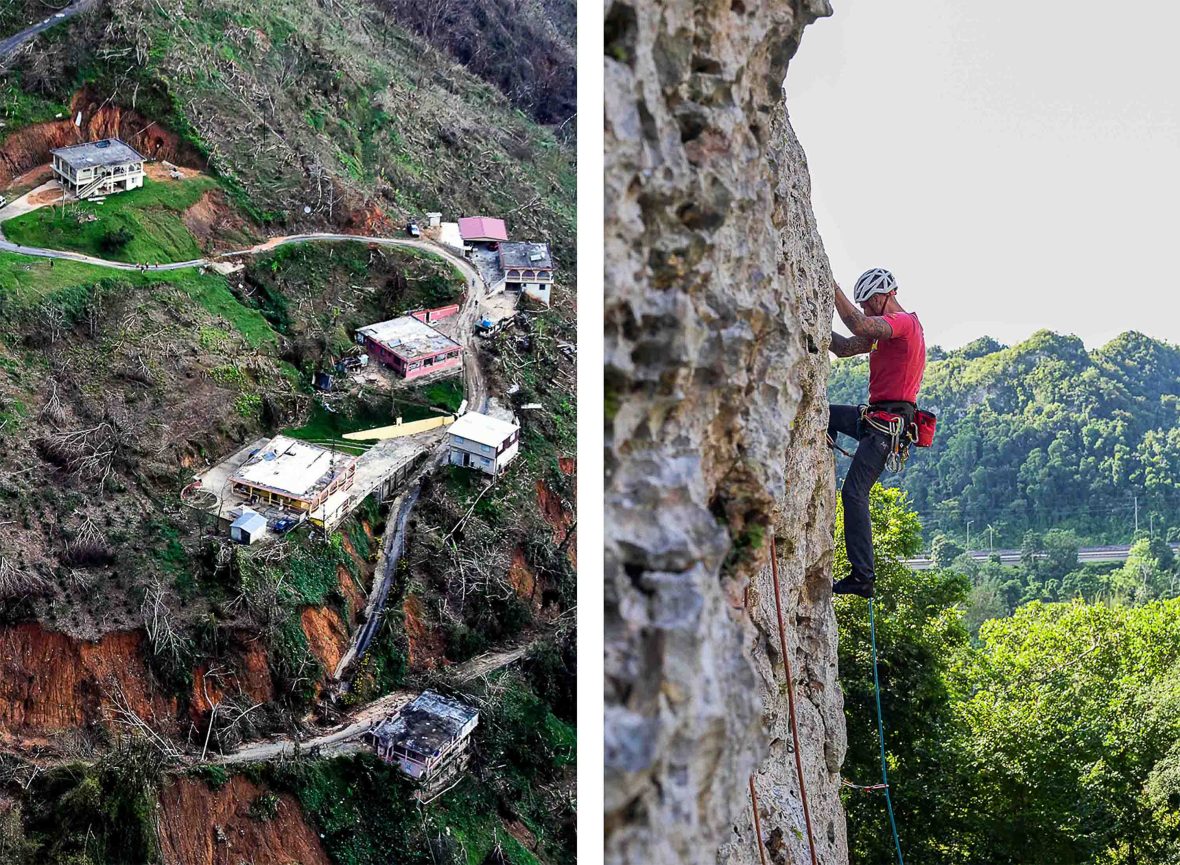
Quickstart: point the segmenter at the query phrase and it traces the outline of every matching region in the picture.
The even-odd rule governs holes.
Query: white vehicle
[[[65,17],[64,13],[59,13],[54,14],[54,17],[60,19]]]
[[[2,208],[6,206],[7,202],[6,196],[0,195],[0,208]]]

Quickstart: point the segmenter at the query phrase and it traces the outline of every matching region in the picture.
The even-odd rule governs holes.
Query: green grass
[[[313,405],[311,415],[304,425],[283,430],[283,434],[297,439],[322,443],[336,443],[342,450],[357,453],[367,449],[368,443],[360,443],[343,439],[343,434],[392,425],[399,416],[405,423],[439,416],[439,412],[424,404],[427,399],[426,395],[416,390],[408,393],[408,399],[394,399],[377,403],[361,403],[350,412],[329,412],[318,402]],[[445,382],[429,386],[441,389],[430,400],[431,404],[450,405],[454,400],[453,389]],[[462,400],[462,383],[457,383],[459,399]]]
[[[422,401],[432,406],[440,406],[452,412],[457,411],[464,397],[464,387],[461,379],[456,378],[441,381],[422,386],[417,390],[421,395]]]
[[[469,780],[442,797],[434,807],[432,822],[440,828],[444,827],[462,848],[468,865],[481,865],[498,840],[507,859],[514,865],[539,865],[539,860],[504,829],[502,821],[498,818],[495,799],[477,784]]]
[[[12,241],[27,246],[75,251],[109,260],[134,263],[166,263],[201,258],[202,251],[181,218],[183,211],[197,203],[204,193],[218,186],[216,181],[207,177],[198,177],[185,180],[162,182],[146,179],[142,188],[108,196],[103,203],[85,201],[60,207],[45,207],[3,223],[4,234]],[[116,237],[126,238],[124,243],[115,242]],[[83,221],[93,216],[94,221]]]
[[[212,272],[200,273],[196,268],[157,272],[120,271],[72,261],[43,259],[0,251],[0,318],[19,319],[44,304],[60,308],[71,320],[79,315],[97,292],[129,286],[174,286],[212,315],[222,319],[234,327],[252,347],[258,348],[273,341],[276,336],[266,320],[257,310],[242,305],[231,292],[224,277]]]
[[[6,80],[0,84],[0,119],[4,124],[4,128],[0,129],[0,142],[17,130],[32,124],[53,120],[59,114],[66,115],[70,110],[66,104],[44,99],[23,89],[20,84],[20,73],[16,71],[7,71],[5,75]]]

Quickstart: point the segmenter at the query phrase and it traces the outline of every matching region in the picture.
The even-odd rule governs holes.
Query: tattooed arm
[[[890,339],[893,335],[893,330],[889,323],[882,317],[865,315],[848,299],[837,284],[835,291],[835,298],[836,310],[844,323],[856,337],[868,338],[869,342],[878,339]]]
[[[830,349],[837,357],[846,357],[867,353],[871,350],[873,339],[859,336],[845,337],[832,331]]]

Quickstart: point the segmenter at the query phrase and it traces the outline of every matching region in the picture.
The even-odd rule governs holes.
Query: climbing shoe
[[[873,583],[872,581],[852,576],[849,576],[834,583],[832,588],[833,594],[850,594],[868,598],[873,598]]]

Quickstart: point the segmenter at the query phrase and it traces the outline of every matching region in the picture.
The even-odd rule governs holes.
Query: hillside
[[[481,861],[498,845],[513,864],[573,861],[575,563],[575,141],[529,119],[500,91],[368,2],[272,3],[111,0],[40,35],[0,63],[0,194],[20,204],[0,211],[0,499],[0,861],[20,863],[224,862],[229,850],[246,862],[384,863],[390,850],[412,850],[405,862]],[[404,460],[375,490],[347,498],[348,515],[323,529],[306,522],[280,538],[247,546],[229,543],[216,488],[195,482],[256,442],[282,433],[329,456]],[[374,757],[356,717],[377,721],[429,687],[479,708],[470,771],[423,811],[399,771]],[[471,330],[491,285],[487,270],[435,241],[424,214],[438,210],[446,221],[476,213],[503,217],[512,238],[549,242],[557,271],[549,308],[523,300],[519,327],[482,339]],[[516,415],[521,453],[494,486],[457,467],[435,467],[444,433],[432,429],[377,444],[343,439],[351,431],[448,417],[463,401]],[[464,351],[462,369],[404,382],[377,365],[343,376],[334,364],[357,357],[355,330],[426,306],[459,310],[437,326]],[[148,157],[143,187],[75,204],[46,186],[50,148],[118,135]],[[353,724],[356,736],[284,763],[226,763],[237,751],[328,736]],[[2,34],[46,16],[37,3],[6,6]],[[353,662],[345,662],[363,631],[372,639]],[[336,377],[330,393],[312,388],[321,373]],[[480,677],[464,677],[462,662],[485,663]],[[406,235],[411,218],[425,229],[420,239]]]
[[[992,525],[995,546],[1019,546],[1026,530],[1073,529],[1085,542],[1128,543],[1135,528],[1136,497],[1140,526],[1152,525],[1161,538],[1180,531],[1180,346],[1129,332],[1090,352],[1079,339],[1042,330],[1017,346],[1005,347],[985,337],[956,351],[931,350],[920,402],[939,416],[936,445],[928,451],[915,451],[901,476],[884,475],[885,484],[904,488],[921,516],[929,538],[938,531],[966,541],[966,520],[972,520],[972,545],[978,548]],[[867,359],[834,361],[828,396],[832,402],[859,403],[867,392]]]

